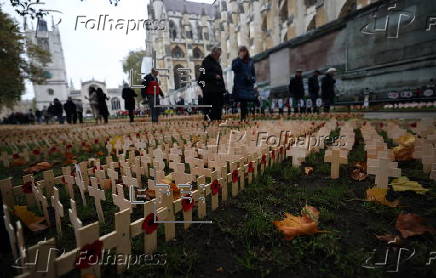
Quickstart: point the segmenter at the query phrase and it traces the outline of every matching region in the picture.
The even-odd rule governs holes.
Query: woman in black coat
[[[240,46],[238,54],[238,57],[232,61],[232,70],[234,73],[233,96],[236,100],[240,102],[241,114],[241,121],[245,120],[248,113],[247,104],[256,100],[256,93],[254,87],[256,81],[255,74],[255,70],[254,63],[250,56],[248,49],[244,46]]]
[[[321,95],[323,103],[324,108],[324,112],[330,112],[330,106],[334,103],[335,93],[335,86],[336,82],[335,78],[336,70],[335,68],[330,68],[326,73],[325,77],[322,80],[321,91],[322,89]]]
[[[108,121],[109,112],[108,109],[106,102],[106,100],[110,100],[109,99],[100,87],[97,90],[97,95],[98,107],[100,115],[101,116],[104,118],[105,123],[109,122]]]
[[[124,84],[124,87],[122,93],[122,98],[124,99],[125,105],[125,111],[126,109],[129,113],[130,122],[134,122],[134,112],[136,107],[135,106],[135,99],[137,96],[137,95],[133,89],[128,86],[128,84]]]
[[[203,101],[205,105],[212,105],[212,108],[207,111],[206,113],[212,121],[221,120],[222,114],[222,110],[224,103],[224,95],[226,92],[222,69],[219,63],[219,59],[221,54],[221,48],[213,48],[211,53],[204,59],[201,66],[204,70],[199,79],[200,85],[204,81],[203,86],[201,85],[203,92]]]

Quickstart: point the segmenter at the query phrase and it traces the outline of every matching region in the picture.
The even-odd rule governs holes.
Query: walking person
[[[101,118],[100,114],[98,101],[96,88],[92,86],[91,85],[88,89],[89,97],[84,96],[86,97],[85,98],[89,100],[90,107],[93,115],[97,125],[101,120]]]
[[[55,98],[53,102],[52,111],[52,115],[57,118],[57,121],[61,124],[65,123],[64,122],[63,113],[63,108],[62,104],[59,99]]]
[[[319,89],[320,91],[319,79],[320,71],[316,70],[310,78],[309,77],[308,84],[309,96],[312,102],[312,109],[314,113],[319,113],[319,110],[317,106],[317,100],[319,97]]]
[[[201,66],[204,70],[202,74],[200,75],[199,82],[204,81],[203,94],[203,101],[205,105],[210,105],[213,107],[206,109],[206,114],[211,121],[217,121],[221,120],[222,116],[222,111],[224,103],[224,95],[226,92],[222,69],[219,61],[221,54],[221,49],[217,47],[214,47],[209,55],[205,57],[203,61]]]
[[[125,105],[125,109],[128,111],[129,115],[130,122],[134,122],[134,113],[136,106],[135,99],[137,96],[137,95],[133,89],[129,87],[130,86],[126,83],[124,83],[124,87],[122,91],[122,98],[124,99]]]
[[[147,103],[149,107],[152,121],[152,122],[157,124],[160,110],[159,107],[155,107],[156,105],[160,105],[160,101],[159,96],[164,97],[163,93],[160,87],[158,78],[159,72],[153,68],[150,73],[145,76],[142,85],[145,87],[141,89],[141,93],[143,100],[144,98],[144,103]]]
[[[109,99],[100,87],[96,91],[98,104],[99,116],[103,118],[105,123],[108,123],[109,112],[106,101],[109,100]]]
[[[325,77],[322,79],[321,90],[321,95],[323,103],[324,108],[324,112],[329,113],[330,111],[330,106],[334,103],[335,93],[335,86],[336,82],[335,78],[336,72],[337,72],[335,68],[330,68],[326,73]]]
[[[295,76],[290,78],[289,89],[289,93],[290,97],[292,97],[293,104],[295,108],[297,113],[302,113],[304,110],[304,105],[301,104],[304,103],[304,98],[305,92],[303,80],[302,75],[303,70],[297,70]],[[288,113],[289,115],[290,113],[290,108],[289,106]]]
[[[66,115],[66,120],[68,124],[72,124],[74,122],[72,118],[76,118],[76,122],[77,120],[76,116],[77,118],[76,112],[77,114],[76,106],[73,101],[71,97],[68,97],[68,98],[65,104],[64,103],[64,108]]]
[[[254,63],[250,56],[248,49],[244,46],[240,46],[238,53],[238,57],[232,61],[232,70],[234,73],[234,82],[232,94],[233,94],[235,99],[240,102],[241,116],[241,121],[245,121],[248,113],[248,104],[255,101],[257,96],[254,87],[256,81],[255,74],[255,70]]]
[[[72,118],[75,125],[77,122],[78,121],[81,125],[83,122],[83,107],[82,100],[78,99],[73,100],[73,101],[76,106],[76,116]]]

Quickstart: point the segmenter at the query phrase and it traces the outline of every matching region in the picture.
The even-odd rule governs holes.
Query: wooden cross
[[[50,220],[48,212],[48,201],[46,197],[42,194],[42,181],[38,181],[36,186],[34,185],[32,185],[32,191],[35,197],[36,203],[38,207],[42,212],[43,210],[44,217],[48,224],[49,226],[50,224]]]
[[[13,208],[15,205],[15,199],[13,194],[12,185],[12,177],[11,179],[10,177],[6,179],[0,180],[0,190],[3,202],[5,204],[9,207]]]
[[[297,167],[301,166],[301,163],[306,159],[304,158],[308,155],[308,151],[306,148],[296,147],[291,147],[291,149],[286,151],[286,156],[291,156],[292,158],[292,165],[293,167]]]
[[[231,193],[232,191],[232,197],[236,197],[238,194],[239,179],[238,162],[231,162],[230,165],[230,171],[231,172],[227,173],[227,179],[226,184],[230,183],[232,184],[232,188]],[[237,180],[233,181],[233,175],[234,171],[238,171],[238,176]]]
[[[83,227],[82,221],[78,218],[77,213],[76,203],[74,200],[70,199],[70,204],[71,208],[69,210],[68,208],[69,218],[74,230],[76,241],[78,238],[78,230],[82,227]]]
[[[14,259],[17,259],[18,257],[16,245],[15,230],[13,226],[10,221],[10,216],[8,206],[7,207],[4,203],[3,206],[3,210],[4,216],[3,216],[5,227],[7,231],[8,232],[10,245]]]
[[[117,184],[117,194],[112,194],[113,203],[117,206],[119,207],[120,211],[124,211],[126,209],[131,209],[132,204],[130,200],[125,199],[123,185]]]
[[[75,178],[76,184],[79,188],[82,200],[84,206],[87,206],[85,195],[85,186],[83,181],[80,176],[76,174]]]
[[[53,170],[48,170],[43,172],[44,186],[49,197],[53,195],[53,188],[55,184],[55,178]]]
[[[89,196],[94,197],[95,205],[98,217],[100,223],[105,223],[104,214],[101,206],[101,202],[102,200],[106,201],[105,191],[100,189],[99,188],[98,182],[96,178],[95,177],[91,177],[91,184],[88,188]]]
[[[118,178],[118,173],[115,169],[111,168],[108,168],[107,170],[107,174],[111,181],[112,189],[112,193],[116,192],[116,186]]]
[[[393,162],[387,159],[368,159],[367,161],[368,163],[367,172],[372,175],[376,175],[375,183],[378,187],[383,188],[387,188],[389,177],[400,177],[401,173],[401,169],[398,168],[398,162]]]
[[[10,164],[9,161],[9,154],[6,152],[1,152],[1,154],[0,158],[4,167],[7,168],[8,168]]]
[[[436,148],[431,148],[433,149],[428,149],[424,150],[424,153],[421,158],[422,160],[423,168],[423,172],[427,174],[428,174],[431,172],[432,164],[435,163],[436,163]]]
[[[342,164],[346,164],[348,163],[347,156],[347,151],[335,148],[333,149],[329,149],[325,151],[324,162],[327,162],[331,163],[331,179],[338,179],[339,177],[340,169],[340,165]]]
[[[430,179],[434,180],[435,182],[436,180],[436,163],[433,163],[432,165],[432,169],[430,175]]]
[[[59,191],[55,186],[53,189],[53,196],[51,196],[51,201],[53,209],[54,207],[55,213],[56,227],[58,235],[59,236],[61,237],[62,235],[62,227],[61,218],[65,217],[64,216],[64,211],[63,206],[60,201],[59,196]]]
[[[74,192],[73,185],[75,182],[75,178],[69,174],[70,175],[65,175],[63,176],[65,181],[66,188],[70,198],[71,199],[75,200],[74,196]]]
[[[95,223],[88,225],[78,229],[78,234],[77,232],[78,237],[76,241],[78,250],[82,249],[85,245],[94,243],[95,241],[99,240],[99,224],[100,223],[96,222]],[[85,277],[89,275],[94,276],[98,278],[100,277],[100,264],[98,263],[96,264],[91,266],[87,268],[81,269],[81,277]],[[79,257],[81,252],[79,251],[78,251]]]

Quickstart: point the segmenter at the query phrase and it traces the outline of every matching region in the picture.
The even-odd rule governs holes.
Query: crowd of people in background
[[[322,107],[324,112],[329,113],[330,107],[334,104],[336,95],[336,68],[329,68],[321,79],[322,72],[315,69],[307,81],[307,94],[302,70],[298,68],[290,79],[288,88],[284,98],[275,99],[277,102],[276,106],[270,97],[261,99],[256,84],[256,75],[254,63],[246,46],[241,46],[238,50],[238,57],[232,61],[232,70],[234,74],[233,86],[231,95],[227,90],[222,68],[220,64],[221,49],[217,47],[212,49],[210,54],[205,57],[201,65],[202,71],[197,82],[203,94],[198,94],[198,104],[208,107],[201,109],[184,109],[185,100],[181,97],[176,103],[175,113],[190,114],[202,111],[205,120],[212,121],[221,121],[223,113],[239,113],[242,121],[246,120],[249,114],[272,112],[277,108],[280,115],[287,107],[288,114],[295,113],[319,113]],[[63,125],[65,121],[69,124],[83,123],[83,108],[82,101],[69,97],[63,105],[56,97],[46,109],[34,111],[30,110],[26,113],[15,112],[3,119],[3,123],[12,124],[48,123],[56,121]],[[159,85],[159,72],[153,68],[150,73],[143,77],[141,90],[142,104],[148,106],[152,123],[158,122],[160,111],[160,98],[165,96]],[[109,113],[106,101],[109,99],[101,88],[97,88],[90,86],[87,98],[96,123],[108,123]],[[141,114],[137,111],[137,93],[125,82],[121,95],[124,100],[126,113],[129,117],[130,122],[134,122],[135,115]],[[435,90],[436,85],[432,78],[430,86],[422,89],[422,95],[426,95],[429,89]]]

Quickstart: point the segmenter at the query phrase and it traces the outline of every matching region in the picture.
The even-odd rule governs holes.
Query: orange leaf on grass
[[[401,242],[401,237],[398,235],[392,235],[386,234],[388,235],[376,235],[376,238],[382,241],[386,241],[389,244],[400,244]]]
[[[427,232],[431,233],[435,233],[436,231],[434,228],[425,225],[425,220],[424,218],[412,213],[407,213],[403,214],[400,214],[397,219],[395,226],[397,230],[401,233],[402,238],[407,238],[411,236],[420,235],[421,235]]]
[[[305,166],[304,171],[306,175],[311,175],[313,173],[314,169],[313,167],[306,167]]]
[[[318,227],[318,222],[319,212],[316,208],[307,206],[302,210],[302,216],[295,216],[289,213],[285,213],[285,218],[280,221],[274,221],[273,223],[279,231],[280,230],[284,235],[286,240],[291,240],[300,235],[312,235],[319,232]]]
[[[387,189],[374,187],[374,188],[367,189],[366,193],[367,197],[367,201],[373,202],[377,202],[386,206],[391,207],[396,207],[400,204],[398,200],[393,201],[389,201],[386,199]]]

